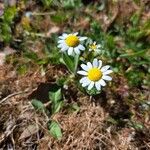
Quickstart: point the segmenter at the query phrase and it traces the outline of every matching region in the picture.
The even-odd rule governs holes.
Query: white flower
[[[89,45],[89,51],[93,51],[97,53],[101,52],[100,48],[101,48],[103,47],[99,44],[96,44],[95,40],[94,42]]]
[[[67,51],[68,55],[80,54],[80,51],[84,51],[85,49],[85,47],[80,43],[83,41],[87,39],[87,37],[82,37],[78,36],[77,37],[78,33],[74,33],[70,34],[63,33],[62,36],[59,36],[58,47],[59,48],[60,48],[62,52],[63,52]]]
[[[89,62],[87,62],[86,66],[85,64],[81,64],[81,67],[83,70],[76,72],[79,74],[85,76],[80,80],[80,84],[81,83],[83,87],[87,87],[88,85],[88,90],[90,90],[95,86],[98,91],[102,90],[101,89],[101,86],[105,86],[106,84],[105,80],[107,81],[111,81],[112,79],[108,74],[112,73],[112,70],[111,70],[109,65],[103,66],[102,68],[102,61],[97,59],[95,59],[94,58],[93,63]]]

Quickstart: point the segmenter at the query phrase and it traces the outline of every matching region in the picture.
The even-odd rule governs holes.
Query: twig
[[[45,12],[41,13],[37,12],[33,12],[32,14],[31,12],[31,15],[38,16],[42,15],[40,16],[47,15],[53,15],[57,13],[53,12]]]
[[[29,92],[29,88],[28,90],[16,92],[17,93],[13,93],[4,98],[0,101],[0,105],[1,104],[6,101],[10,98],[21,94],[28,93]]]
[[[29,35],[32,36],[43,37],[43,38],[47,37],[45,33],[37,33],[25,31],[25,34],[29,36]]]

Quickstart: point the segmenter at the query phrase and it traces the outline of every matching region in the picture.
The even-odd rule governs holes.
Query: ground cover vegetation
[[[79,149],[126,150],[141,150],[150,149],[150,74],[150,70],[149,66],[150,62],[150,0],[84,0],[40,0],[36,1],[18,0],[9,0],[4,2],[0,0],[0,149],[42,149],[40,150],[56,149],[61,150]]]

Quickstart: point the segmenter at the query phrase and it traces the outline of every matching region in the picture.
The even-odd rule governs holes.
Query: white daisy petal
[[[99,60],[95,59],[93,61],[93,67],[98,67],[98,61]]]
[[[101,48],[101,45],[99,44],[98,43],[97,48]]]
[[[56,47],[61,48],[63,47],[63,44],[60,44]]]
[[[85,71],[78,71],[77,73],[81,75],[86,75],[89,74]]]
[[[101,85],[99,81],[95,83],[95,86],[98,91],[102,90],[101,89]]]
[[[91,90],[94,86],[94,82],[92,80],[88,87],[88,90]]]
[[[81,64],[82,69],[86,71],[90,70],[89,69],[89,67],[87,65],[83,64]]]
[[[86,37],[79,37],[79,40],[82,41],[86,40],[88,38]]]
[[[85,47],[83,45],[79,44],[78,47],[80,50],[85,50]]]
[[[63,52],[67,50],[69,47],[68,46],[64,46],[61,48],[61,52],[62,50]]]
[[[83,84],[82,82],[82,86],[84,87],[88,86],[91,82],[90,80],[86,80]]]
[[[62,40],[66,39],[65,38],[64,36],[59,36],[58,38]]]
[[[72,55],[73,53],[73,47],[69,47],[68,51],[68,55]]]
[[[81,83],[88,82],[90,80],[86,77],[82,77],[84,78],[81,78],[79,82]]]
[[[102,85],[100,86],[105,86],[106,84],[104,80],[102,79],[98,82]]]
[[[79,51],[78,47],[75,47],[74,50],[76,54],[80,54],[80,49]]]
[[[90,70],[92,67],[93,67],[91,63],[89,62],[87,62],[87,65]]]
[[[102,73],[103,72],[104,72],[110,68],[110,66],[108,65],[104,66],[101,68]]]
[[[61,35],[65,38],[67,38],[68,34],[64,33]]]
[[[106,75],[112,73],[114,71],[110,70],[106,70],[106,71],[102,73]]]
[[[58,43],[64,43],[64,40],[59,40]]]
[[[102,61],[100,60],[99,59],[99,64],[98,68],[100,69],[102,65]]]
[[[98,49],[96,49],[95,52],[99,53],[101,51]]]
[[[102,78],[103,79],[107,81],[111,81],[112,79],[112,77],[105,75],[103,75]]]
[[[78,32],[76,32],[72,35],[76,35],[74,36],[78,35]]]

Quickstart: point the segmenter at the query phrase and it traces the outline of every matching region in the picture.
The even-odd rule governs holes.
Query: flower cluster
[[[113,72],[112,71],[109,65],[102,66],[102,61],[97,59],[98,58],[94,58],[92,62],[88,62],[85,64],[81,64],[81,66],[82,70],[76,72],[79,74],[83,76],[80,80],[82,87],[87,87],[88,90],[91,90],[92,88],[96,88],[97,91],[100,91],[102,86],[104,86],[106,85],[106,81],[110,81],[113,79],[108,75]],[[59,36],[58,44],[58,48],[60,48],[62,52],[67,54],[70,56],[80,55],[81,51],[85,51],[86,49],[83,43],[87,38],[88,37],[82,37],[78,36],[78,33],[74,33],[70,34],[63,33],[62,36]],[[102,46],[94,41],[88,45],[88,48],[89,52],[93,52],[98,53],[102,50],[101,49]]]

